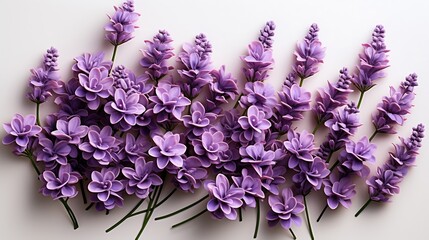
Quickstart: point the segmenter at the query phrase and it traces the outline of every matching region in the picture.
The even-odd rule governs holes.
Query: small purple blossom
[[[6,145],[13,144],[15,153],[20,153],[24,152],[27,148],[31,140],[36,137],[42,131],[41,127],[36,125],[36,117],[33,115],[29,115],[24,117],[19,114],[17,114],[12,118],[11,123],[7,123],[3,124],[3,128],[4,128],[7,134],[3,139],[2,143]]]
[[[228,144],[224,142],[224,136],[222,132],[213,128],[208,131],[204,132],[201,136],[201,140],[196,139],[191,142],[194,146],[194,150],[197,155],[202,156],[202,166],[207,167],[212,163],[218,163],[219,159],[219,154],[224,151],[228,150]]]
[[[273,42],[273,38],[275,34],[275,30],[276,26],[274,22],[272,21],[268,21],[263,28],[263,29],[260,30],[260,35],[258,39],[263,45],[266,49],[272,48]]]
[[[207,210],[211,212],[215,217],[220,219],[224,217],[230,220],[235,220],[237,217],[237,209],[243,205],[242,199],[245,193],[242,188],[238,188],[233,185],[230,185],[229,181],[226,176],[222,174],[218,174],[216,177],[216,181],[209,180],[205,182],[204,187],[208,191],[210,198],[207,204]]]
[[[324,192],[327,197],[327,203],[330,209],[336,209],[340,204],[346,208],[349,208],[351,205],[351,198],[353,198],[356,193],[355,184],[352,184],[350,177],[345,176],[341,177],[332,173],[329,178],[323,182],[325,186],[324,188]]]
[[[300,192],[305,195],[309,193],[313,189],[318,190],[321,188],[323,181],[330,173],[329,169],[327,169],[326,163],[321,159],[319,157],[315,157],[313,161],[305,163],[300,166],[300,172],[294,175],[292,179],[297,186]]]
[[[292,224],[293,223],[300,227],[302,220],[298,215],[303,212],[305,208],[303,202],[303,197],[300,195],[294,197],[292,190],[288,188],[284,188],[281,193],[281,195],[269,195],[268,201],[270,208],[267,214],[266,218],[270,227],[275,226],[279,221],[283,228],[287,229],[291,228]]]
[[[191,104],[190,115],[183,116],[183,125],[193,132],[191,133],[196,136],[201,136],[205,130],[206,129],[207,129],[209,125],[216,117],[216,115],[212,113],[206,111],[204,107],[200,102],[197,101]]]
[[[261,137],[264,131],[270,128],[271,124],[266,118],[265,112],[260,111],[256,106],[252,106],[247,109],[247,116],[241,116],[238,120],[238,122],[242,128],[242,129],[246,130],[243,133],[243,137],[248,141],[252,140],[256,137]]]
[[[219,70],[212,70],[210,73],[213,79],[209,84],[209,90],[210,88],[209,95],[206,105],[207,105],[206,109],[212,112],[216,113],[220,113],[223,109],[219,105],[224,103],[228,103],[231,100],[235,100],[238,93],[237,80],[233,78],[231,74],[226,72],[224,64]]]
[[[156,95],[148,98],[155,104],[153,108],[153,112],[157,117],[157,122],[163,122],[168,120],[168,114],[172,114],[176,119],[181,120],[182,118],[182,112],[184,111],[185,107],[191,104],[191,101],[182,94],[179,86],[173,85],[166,83],[163,84],[159,84],[155,91]]]
[[[92,110],[96,110],[100,106],[101,100],[107,98],[109,95],[109,90],[113,84],[113,79],[110,77],[108,77],[108,69],[101,67],[91,68],[89,75],[81,73],[78,76],[80,85],[75,92],[76,96],[80,97],[88,103],[88,108]]]
[[[402,181],[403,177],[397,174],[393,171],[389,169],[378,168],[376,176],[372,177],[368,180],[366,182],[369,188],[370,199],[374,201],[387,202],[391,196],[399,193],[400,189],[398,185]]]
[[[243,72],[248,82],[262,81],[268,78],[268,71],[272,69],[272,65],[275,63],[272,57],[272,53],[271,49],[265,49],[263,44],[259,41],[255,41],[248,45],[248,55],[241,57],[245,64],[245,68],[243,68]]]
[[[93,68],[102,67],[103,67],[107,69],[111,69],[112,65],[112,61],[104,61],[104,52],[98,52],[100,53],[93,54],[85,53],[75,58],[74,57],[75,63],[72,67],[73,72],[77,75],[80,73],[84,73],[88,75]]]
[[[93,171],[91,174],[91,181],[88,185],[88,190],[95,195],[93,197],[93,202],[96,202],[96,206],[97,210],[103,210],[105,209],[110,210],[117,206],[123,206],[123,199],[121,195],[121,192],[124,188],[123,184],[117,179],[119,172],[119,170],[111,168],[102,168],[101,171]]]
[[[368,175],[369,171],[368,167],[367,167],[362,163],[366,162],[375,163],[376,159],[375,158],[374,153],[376,149],[376,145],[370,143],[367,137],[362,137],[359,141],[355,142],[350,139],[345,145],[345,149],[340,153],[339,160],[342,164],[342,166],[346,167],[349,171],[357,172],[364,177]]]
[[[176,171],[172,172],[176,172],[174,180],[174,184],[183,191],[194,192],[194,189],[198,189],[201,185],[202,181],[207,177],[207,171],[202,165],[201,161],[196,157],[192,156],[187,158],[183,162],[183,166]]]
[[[116,89],[114,96],[114,101],[111,101],[105,104],[104,109],[105,112],[110,115],[110,122],[113,124],[119,124],[121,130],[126,131],[128,130],[137,123],[137,116],[141,114],[146,110],[144,106],[138,102],[140,98],[139,94],[135,93],[127,95],[123,89]]]
[[[56,129],[51,132],[52,135],[61,140],[65,140],[66,141],[70,144],[79,144],[81,143],[81,139],[85,137],[86,136],[88,131],[88,127],[84,125],[81,125],[81,121],[79,117],[74,117],[69,120],[60,120],[62,119],[57,120],[56,125]]]
[[[233,180],[235,186],[244,190],[244,193],[243,200],[246,206],[252,207],[252,208],[256,207],[256,201],[260,201],[255,198],[259,198],[264,199],[265,195],[262,190],[262,185],[261,180],[257,177],[253,177],[249,175],[247,169],[243,169],[242,172],[241,176],[232,176],[232,180]]]
[[[74,198],[78,194],[75,184],[81,179],[81,175],[78,172],[72,171],[72,167],[69,164],[60,166],[58,170],[58,175],[52,170],[45,170],[40,178],[43,184],[41,191],[44,196],[49,196],[55,200],[62,198]]]
[[[255,106],[259,108],[259,110],[266,112],[266,117],[269,118],[273,115],[273,110],[277,105],[277,100],[274,95],[275,91],[271,85],[263,82],[247,82],[245,86],[242,97],[241,97],[239,102],[241,107],[247,108],[251,106]]]
[[[287,135],[288,139],[284,143],[286,150],[289,154],[288,163],[288,168],[295,168],[304,162],[313,162],[313,158],[312,153],[315,148],[314,145],[314,135],[305,131],[300,133],[293,131],[289,131]]]
[[[162,184],[162,180],[157,174],[153,172],[153,166],[154,162],[147,162],[141,157],[136,159],[134,164],[134,168],[128,167],[124,167],[122,170],[122,174],[127,178],[125,187],[127,194],[135,194],[139,198],[144,199],[148,197],[152,186],[158,186]]]
[[[267,150],[269,151],[265,151],[264,148],[263,144],[259,143],[254,145],[250,145],[246,147],[241,147],[239,151],[240,154],[242,158],[241,162],[244,163],[250,164],[255,171],[258,175],[260,177],[262,177],[263,172],[263,168],[275,164],[274,159],[275,155],[273,151]]]
[[[45,137],[40,137],[38,142],[41,147],[37,154],[37,161],[43,161],[48,168],[50,169],[54,168],[58,164],[62,165],[66,165],[68,162],[67,158],[71,152],[71,148],[67,142],[68,141],[52,141]]]
[[[104,165],[109,165],[110,162],[114,161],[112,154],[113,150],[119,143],[117,139],[112,135],[112,130],[110,126],[106,126],[102,129],[95,128],[88,130],[88,142],[84,142],[79,145],[79,149],[82,151],[82,155],[84,159],[88,160],[93,159],[97,160],[99,164]]]
[[[183,160],[182,156],[186,151],[186,147],[183,143],[179,143],[180,139],[180,134],[173,134],[172,132],[168,132],[162,136],[153,136],[153,140],[156,146],[149,149],[149,155],[156,158],[156,163],[158,168],[162,170],[162,169],[166,168],[169,163],[179,168],[183,166]]]
[[[136,23],[140,15],[139,13],[134,12],[134,4],[133,0],[128,0],[120,7],[115,7],[115,12],[113,16],[109,16],[109,23],[105,27],[106,34],[105,37],[112,45],[117,46],[122,44],[132,39],[134,30],[138,27],[134,24]]]

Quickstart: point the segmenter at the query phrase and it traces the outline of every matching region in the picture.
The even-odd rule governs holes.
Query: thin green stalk
[[[258,234],[259,227],[260,221],[260,203],[259,199],[256,199],[256,212],[257,210],[256,222],[253,238],[256,239]]]
[[[339,164],[339,160],[337,160],[329,170],[332,172],[333,169]]]
[[[293,238],[293,239],[297,239],[297,238],[295,234],[292,229],[293,228],[289,228],[289,230]]]
[[[85,189],[83,184],[83,180],[82,180],[78,182],[80,183],[79,184],[82,195],[84,205],[85,204],[87,204],[87,199]]]
[[[328,208],[328,204],[327,203],[321,213],[317,219],[317,221],[318,223],[327,209]]]
[[[36,103],[36,124],[40,126],[41,125],[40,122],[40,103]]]
[[[316,133],[322,124],[322,122],[318,122],[314,128],[312,132],[313,135]]]
[[[359,109],[361,105],[365,92],[366,91],[362,91],[361,90],[360,95],[358,102],[357,108]]]
[[[205,209],[203,210],[197,214],[183,221],[172,226],[172,228],[175,228],[188,222],[193,220],[194,219],[207,212],[209,210]]]
[[[238,104],[239,106],[239,101],[241,97],[243,94],[244,93],[240,93],[240,94],[237,98],[237,100],[234,106],[233,105],[233,109],[237,108]]]
[[[301,78],[300,81],[299,86],[302,87],[303,83],[305,78]]]
[[[155,221],[167,218],[173,216],[186,210],[198,204],[203,201],[210,196],[207,194],[202,198],[193,203],[186,206],[176,211],[169,214],[165,215],[155,218]]]
[[[239,220],[239,222],[242,222],[242,210],[241,206],[238,210]]]
[[[370,143],[378,133],[378,132],[379,131],[375,130],[369,139]]]
[[[334,152],[334,151],[331,150],[326,161],[326,163],[329,163]]]
[[[366,210],[366,208],[371,202],[372,201],[371,198],[369,199],[368,200],[359,210],[355,215],[355,217],[358,217],[365,208]]]
[[[115,45],[114,48],[111,60],[112,62],[112,66],[113,68],[113,64],[116,56],[118,45]]]
[[[170,198],[177,190],[176,188],[174,189],[165,197],[158,203],[157,203],[153,208],[149,209],[148,208],[144,210],[136,212],[130,215],[129,217],[133,217],[143,213],[146,213],[147,211],[151,211],[155,209],[160,206]]]
[[[141,199],[127,214],[116,223],[109,228],[105,231],[107,233],[111,231],[121,224],[122,223],[133,214],[144,201],[144,199]]]
[[[157,203],[164,184],[160,184],[162,185],[155,187],[154,194],[153,194],[148,206],[148,209],[152,209]],[[142,226],[139,231],[135,239],[136,240],[138,240],[148,223],[153,213],[154,209],[150,211],[148,211],[146,212],[144,220]]]
[[[25,149],[24,154],[30,161],[32,165],[32,166],[37,174],[39,177],[41,173],[41,172],[38,168],[34,159],[34,157],[32,153],[28,150],[26,150]]]
[[[70,207],[67,202],[67,201],[61,198],[62,199],[59,199],[61,203],[62,203],[66,210],[69,216],[72,221],[74,229],[77,229],[79,227],[77,219],[75,215]]]
[[[93,207],[94,205],[94,203],[92,203],[88,205],[85,209],[85,211],[87,211]]]
[[[314,235],[313,233],[311,224],[310,219],[307,203],[306,199],[306,195],[304,195],[303,199],[304,197],[304,200],[305,210],[307,223],[309,228],[310,235],[312,240],[314,240]]]

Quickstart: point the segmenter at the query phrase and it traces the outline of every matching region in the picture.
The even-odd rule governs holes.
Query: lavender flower
[[[88,104],[88,108],[92,110],[96,110],[100,106],[101,100],[107,98],[109,95],[109,90],[113,84],[113,79],[110,77],[108,77],[108,70],[103,67],[97,67],[92,69],[88,75],[81,73],[78,76],[80,85],[75,92],[76,96],[80,97],[84,100],[86,100]]]
[[[204,187],[208,191],[210,198],[207,204],[207,210],[211,212],[215,217],[220,219],[224,217],[230,220],[235,220],[237,216],[237,212],[236,209],[240,208],[243,204],[242,199],[245,194],[243,188],[238,188],[233,185],[231,186],[226,176],[222,174],[218,174],[215,181],[210,180],[206,181]]]
[[[100,53],[93,54],[85,53],[75,58],[74,57],[75,63],[72,67],[73,72],[77,75],[80,73],[84,73],[88,75],[93,68],[102,67],[106,69],[110,70],[112,66],[112,62],[110,61],[104,61],[104,52],[98,52]]]
[[[76,186],[73,186],[81,179],[81,175],[77,172],[73,171],[71,167],[68,163],[67,165],[63,165],[59,167],[57,175],[55,172],[49,170],[45,170],[40,178],[43,184],[41,191],[44,196],[49,196],[55,200],[62,198],[74,198],[77,194]]]
[[[363,137],[357,142],[350,140],[345,144],[345,149],[340,153],[339,160],[342,164],[342,166],[347,167],[348,171],[357,172],[364,177],[368,175],[369,171],[368,167],[367,167],[362,163],[366,162],[375,163],[376,160],[374,154],[376,147],[375,145],[370,143],[367,137]]]
[[[286,171],[286,168],[282,166],[276,165],[272,166],[271,164],[263,169],[261,181],[262,181],[262,187],[271,193],[275,195],[279,195],[279,188],[278,190],[279,185],[283,184],[285,181],[284,175]]]
[[[402,176],[395,173],[393,170],[387,169],[377,168],[377,175],[372,177],[368,180],[366,182],[369,188],[370,199],[373,201],[386,202],[388,201],[390,197],[394,195],[399,193],[400,189],[398,185],[402,180]]]
[[[169,163],[179,168],[183,166],[183,160],[182,156],[186,151],[186,145],[179,143],[180,139],[180,134],[173,134],[172,132],[168,132],[161,136],[153,136],[153,140],[156,146],[149,149],[149,155],[156,158],[156,163],[158,168],[162,170],[162,169],[166,168]]]
[[[272,69],[272,65],[275,63],[272,57],[272,53],[271,49],[265,49],[263,44],[259,41],[255,41],[248,45],[248,55],[241,57],[245,64],[245,68],[243,68],[243,72],[248,82],[261,81],[265,80],[268,76],[268,71]]]
[[[234,185],[238,188],[242,188],[244,191],[243,202],[244,200],[245,205],[253,208],[256,207],[256,198],[261,198],[262,200],[265,196],[262,190],[262,185],[261,180],[257,177],[253,177],[249,175],[247,169],[243,169],[242,172],[241,176],[232,176],[232,181],[233,179]]]
[[[142,49],[143,57],[140,61],[140,65],[144,68],[147,69],[146,72],[150,79],[157,81],[166,75],[173,67],[168,65],[167,60],[174,56],[173,49],[171,44],[172,40],[169,33],[164,30],[159,30],[158,34],[153,37],[153,41],[144,41],[147,47],[144,51]]]
[[[349,208],[351,205],[351,199],[356,193],[355,188],[355,184],[352,184],[350,177],[344,176],[340,177],[332,173],[328,179],[323,182],[325,186],[324,188],[324,192],[327,197],[327,203],[330,209],[336,209],[340,204],[346,208]]]
[[[43,161],[48,169],[53,169],[57,164],[64,165],[68,164],[67,157],[71,153],[71,148],[66,141],[52,141],[45,137],[39,137],[38,143],[42,147],[37,153],[37,161]]]
[[[383,101],[377,105],[377,113],[372,116],[372,121],[374,125],[376,133],[387,133],[391,134],[396,133],[393,127],[397,124],[402,125],[405,120],[404,116],[409,113],[409,111],[413,105],[412,104],[415,94],[413,93],[414,87],[418,85],[417,82],[417,75],[414,73],[407,76],[405,81],[401,83],[400,87],[396,91],[392,86],[390,89],[390,97],[383,97]]]
[[[223,110],[219,106],[220,104],[227,103],[231,100],[234,100],[237,94],[238,94],[237,81],[231,74],[226,72],[224,64],[219,70],[212,70],[210,73],[213,79],[209,84],[210,91],[209,92],[209,96],[207,100],[207,110],[210,110],[212,112],[219,113]]]
[[[348,73],[347,68],[343,68],[340,72],[339,78],[335,85],[328,82],[328,88],[318,91],[318,95],[316,97],[316,104],[313,109],[313,111],[316,116],[316,121],[318,125],[322,124],[333,117],[333,112],[335,109],[344,105],[347,103],[347,96],[353,91],[349,87],[351,83],[352,77]]]
[[[268,201],[270,208],[267,214],[267,218],[269,226],[275,226],[279,221],[283,228],[288,229],[292,226],[292,222],[293,223],[299,226],[301,225],[302,221],[298,215],[304,211],[303,197],[300,195],[294,197],[292,190],[288,188],[284,188],[280,196],[270,195]]]
[[[277,100],[274,96],[274,90],[271,85],[267,84],[263,82],[247,82],[245,86],[242,97],[239,102],[242,108],[247,108],[251,106],[255,106],[258,107],[260,111],[264,111],[267,118],[271,117],[273,113],[272,109],[274,109],[277,105]]]
[[[33,139],[42,131],[41,127],[36,125],[36,117],[33,115],[29,115],[24,117],[20,114],[16,114],[12,119],[10,123],[3,124],[3,128],[4,128],[7,134],[3,139],[2,143],[7,145],[12,144],[14,148],[14,152],[18,154],[24,152],[27,148],[32,139]]]
[[[191,104],[190,100],[188,98],[184,97],[180,90],[180,87],[166,83],[162,84],[159,84],[155,91],[156,95],[149,97],[149,101],[150,100],[155,103],[153,108],[153,112],[157,117],[157,122],[163,122],[168,120],[168,114],[172,114],[176,119],[180,120],[182,119],[181,115],[185,108],[187,106]]]
[[[115,7],[115,12],[113,16],[109,16],[110,21],[105,27],[106,34],[105,37],[112,45],[117,46],[122,44],[132,39],[134,30],[137,26],[135,24],[141,14],[134,12],[134,3],[132,0],[128,0],[120,7]]]
[[[353,83],[356,87],[362,94],[370,89],[375,85],[373,82],[385,76],[383,69],[388,67],[387,51],[388,52],[384,43],[384,35],[385,31],[383,25],[377,25],[374,30],[372,36],[372,42],[370,43],[363,44],[364,49],[363,53],[359,55],[360,61],[359,65],[357,66],[358,72],[357,76],[353,77]]]
[[[263,168],[267,166],[273,165],[276,163],[273,161],[275,156],[273,151],[265,151],[264,148],[263,144],[259,143],[254,145],[250,145],[246,147],[241,147],[239,151],[240,154],[242,158],[241,162],[250,164],[258,175],[260,177],[262,177],[263,172]]]
[[[70,144],[79,144],[81,143],[81,139],[85,137],[86,136],[88,131],[88,127],[84,125],[81,125],[81,121],[79,117],[73,117],[68,121],[59,119],[56,123],[56,130],[52,131],[51,134],[57,138],[61,140],[65,140],[66,141]]]
[[[88,190],[96,195],[93,196],[93,202],[96,202],[96,206],[97,210],[103,210],[105,209],[110,210],[117,206],[123,206],[123,199],[120,193],[124,188],[123,184],[117,179],[119,172],[119,170],[111,168],[102,168],[100,172],[98,171],[93,171],[91,175],[91,181],[88,185]]]
[[[114,101],[107,102],[104,107],[104,111],[110,115],[110,122],[113,124],[119,124],[121,130],[125,131],[129,130],[132,126],[136,125],[137,120],[137,116],[141,114],[146,110],[144,106],[138,102],[140,98],[139,94],[135,93],[127,95],[123,89],[116,89],[114,95]]]
[[[284,142],[284,147],[285,145],[286,150],[289,154],[288,163],[288,168],[295,168],[304,162],[313,162],[312,152],[315,148],[314,147],[314,135],[305,131],[300,133],[293,131],[289,131],[287,135],[288,140]]]
[[[135,194],[139,198],[143,199],[147,198],[150,192],[152,186],[158,186],[162,184],[162,180],[157,174],[153,172],[153,166],[154,162],[146,162],[141,156],[135,160],[134,164],[134,168],[126,167],[122,168],[122,174],[127,178],[125,187],[127,194]]]
[[[300,165],[300,172],[296,174],[292,177],[293,182],[297,185],[299,191],[304,195],[308,194],[312,189],[318,190],[321,188],[323,180],[330,174],[330,172],[326,165],[324,161],[318,157],[315,157],[313,161]]]
[[[98,161],[98,163],[105,166],[110,164],[114,159],[112,155],[113,149],[118,146],[119,142],[116,138],[112,136],[112,130],[110,126],[105,126],[101,131],[97,128],[90,129],[88,133],[88,138],[89,142],[84,142],[79,145],[79,149],[83,152],[82,153],[83,158],[87,160],[94,159]]]
[[[216,115],[212,113],[206,111],[204,107],[199,101],[192,103],[190,111],[190,115],[183,116],[183,122],[184,126],[188,128],[192,133],[195,136],[201,136],[206,129],[207,129],[209,125],[216,117]]]
[[[300,86],[302,85],[304,79],[314,75],[314,74],[318,72],[318,64],[323,63],[323,59],[325,54],[325,48],[322,47],[320,42],[318,38],[318,33],[319,29],[317,24],[312,24],[309,30],[307,35],[304,40],[298,43],[294,54],[296,57],[296,61],[293,67],[293,73],[301,79]]]
[[[247,116],[241,116],[238,120],[238,122],[244,131],[242,136],[248,141],[250,141],[254,139],[262,136],[264,130],[266,130],[270,128],[271,124],[265,117],[266,116],[264,112],[260,111],[259,110],[256,106],[252,106],[248,108],[247,112]]]
[[[258,39],[263,45],[266,49],[272,48],[273,41],[272,37],[273,38],[275,33],[274,31],[276,27],[275,23],[272,21],[268,21],[265,25],[263,29],[260,30],[260,35]]]
[[[204,167],[208,167],[212,163],[217,163],[219,160],[219,153],[223,152],[228,150],[228,144],[224,142],[224,136],[222,132],[216,130],[213,128],[208,131],[204,132],[201,136],[201,140],[193,140],[192,143],[194,146],[194,150],[197,155],[202,156],[201,160]]]
[[[172,171],[175,173],[174,184],[183,191],[187,191],[192,192],[200,187],[203,179],[207,178],[207,171],[202,165],[200,159],[194,156],[186,158],[183,162],[183,166],[176,171]]]

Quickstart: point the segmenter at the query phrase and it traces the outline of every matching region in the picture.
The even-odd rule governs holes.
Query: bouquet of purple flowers
[[[376,163],[374,155],[376,147],[371,141],[380,134],[395,134],[397,125],[402,125],[412,106],[417,77],[414,73],[407,76],[398,88],[390,88],[390,95],[383,98],[372,117],[374,133],[355,142],[351,138],[360,126],[359,111],[365,93],[372,89],[378,80],[384,77],[388,62],[388,51],[384,42],[385,31],[382,25],[375,26],[370,43],[365,43],[355,72],[342,67],[336,81],[330,82],[316,93],[312,104],[312,93],[304,89],[304,83],[318,72],[318,66],[323,63],[325,50],[318,37],[319,27],[315,24],[311,25],[306,36],[296,46],[293,66],[278,91],[265,82],[274,66],[272,48],[276,25],[271,21],[266,23],[255,40],[248,45],[248,53],[241,57],[243,64],[243,75],[236,78],[228,73],[225,66],[214,67],[211,61],[212,46],[204,34],[197,35],[192,43],[185,43],[176,57],[177,65],[172,67],[171,60],[175,55],[170,34],[162,29],[150,40],[145,41],[140,64],[145,73],[138,75],[130,69],[114,63],[119,47],[133,38],[139,13],[135,12],[133,0],[128,0],[114,10],[105,27],[105,37],[114,46],[111,59],[105,59],[105,53],[85,53],[75,58],[72,68],[73,77],[67,81],[62,81],[57,61],[59,54],[55,48],[48,49],[40,67],[31,70],[27,98],[36,105],[36,114],[25,116],[16,114],[9,123],[3,124],[6,134],[2,144],[10,145],[16,155],[26,157],[33,166],[41,185],[40,192],[63,204],[76,230],[78,221],[68,202],[80,194],[87,210],[109,211],[123,206],[127,195],[140,199],[126,215],[105,232],[109,232],[131,217],[143,216],[143,222],[135,239],[140,237],[156,209],[173,198],[176,191],[206,193],[202,198],[172,213],[154,218],[159,220],[178,214],[201,203],[205,204],[197,214],[172,226],[177,227],[208,212],[217,219],[242,220],[242,210],[254,209],[257,213],[253,238],[257,237],[260,221],[264,217],[270,226],[280,225],[296,238],[292,226],[301,224],[304,215],[312,239],[314,239],[307,202],[310,193],[324,189],[326,205],[317,220],[319,221],[327,209],[349,208],[356,193],[355,179],[360,178],[367,180],[369,200],[354,216],[358,216],[371,202],[385,202],[399,192],[399,184],[413,166],[424,135],[424,126],[420,124],[413,128],[410,136],[401,140],[388,155],[388,159],[372,177],[367,163]],[[292,125],[310,110],[314,117],[314,129],[299,131]],[[51,96],[54,100],[57,109],[44,119],[40,118],[39,109]],[[316,146],[314,138],[321,127],[327,127],[328,133],[321,146]],[[354,88],[361,94],[356,104],[349,99]],[[268,203],[268,212],[261,216],[262,203]],[[237,78],[245,84],[243,90],[237,87]]]

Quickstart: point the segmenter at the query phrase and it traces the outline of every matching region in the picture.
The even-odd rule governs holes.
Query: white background
[[[239,56],[246,53],[246,45],[257,38],[259,30],[267,20],[275,20],[277,27],[274,46],[275,67],[268,81],[278,88],[290,69],[295,43],[303,38],[309,26],[315,21],[320,26],[320,38],[327,51],[325,62],[319,74],[305,81],[304,86],[313,91],[331,81],[337,79],[339,69],[344,66],[353,69],[357,62],[357,56],[362,50],[361,44],[370,40],[372,30],[376,24],[383,24],[386,29],[386,43],[390,51],[390,67],[387,71],[388,77],[379,81],[377,86],[365,95],[360,117],[364,124],[356,135],[355,139],[371,133],[370,115],[383,95],[388,94],[388,85],[397,86],[409,73],[416,72],[419,76],[419,85],[416,89],[415,106],[403,127],[399,129],[399,135],[408,136],[411,132],[411,127],[421,122],[428,124],[429,85],[427,15],[428,6],[427,1],[295,1],[234,1],[218,0],[205,3],[196,0],[164,1],[137,1],[135,9],[142,14],[135,39],[119,48],[116,62],[137,70],[143,41],[150,38],[160,29],[167,29],[174,39],[176,54],[182,42],[191,41],[196,34],[204,31],[213,45],[212,59],[216,68],[223,64],[238,78],[242,78]],[[113,13],[112,5],[121,3],[113,0],[79,0],[67,1],[1,0],[0,74],[0,123],[8,122],[16,112],[23,114],[33,113],[35,107],[24,98],[30,68],[38,66],[46,49],[53,45],[60,50],[59,63],[64,80],[70,77],[72,58],[84,52],[106,51],[106,56],[110,59],[112,48],[104,40],[103,27],[107,21],[106,13]],[[109,216],[93,211],[85,212],[80,198],[73,200],[71,204],[79,220],[80,228],[74,231],[65,212],[60,204],[38,194],[39,184],[28,161],[13,156],[7,147],[0,146],[0,239],[133,239],[141,223],[141,218],[130,220],[110,234],[105,234],[104,230],[127,212],[134,204],[133,200],[126,200],[126,208],[113,211]],[[316,224],[315,219],[325,204],[318,194],[311,194],[309,204],[316,239],[429,239],[427,219],[429,212],[429,143],[426,138],[417,161],[418,166],[412,170],[401,185],[401,194],[392,198],[392,203],[382,205],[373,203],[358,219],[353,216],[369,196],[363,181],[359,182],[358,193],[350,210],[342,209],[327,212],[321,222]],[[156,223],[150,222],[141,239],[250,239],[253,233],[255,213],[252,209],[244,212],[244,222],[217,221],[206,215],[191,223],[171,231],[171,225],[201,210],[197,208],[185,214]],[[154,213],[154,217],[167,213],[195,200],[197,196],[179,194]],[[397,136],[376,137],[378,165],[386,160],[393,143],[398,143]],[[258,239],[288,239],[290,234],[279,226],[270,230],[263,220]],[[305,225],[293,228],[299,239],[310,239]],[[313,129],[311,115],[306,115],[305,123],[299,125],[300,129]],[[45,116],[49,111],[49,107],[43,106],[42,111]],[[323,136],[322,130],[318,135],[318,142]],[[352,100],[358,100],[355,93]]]

